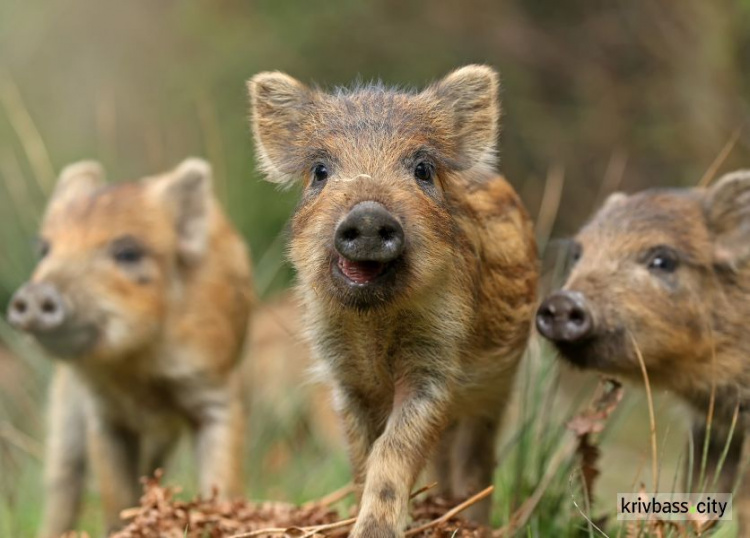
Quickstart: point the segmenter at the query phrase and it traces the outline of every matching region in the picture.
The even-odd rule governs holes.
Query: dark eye
[[[111,252],[113,259],[118,263],[126,265],[134,264],[142,260],[146,254],[145,248],[135,239],[131,237],[124,237],[113,242]]]
[[[144,257],[144,252],[140,248],[136,247],[128,247],[114,252],[113,256],[116,261],[120,263],[134,263],[139,261]]]
[[[673,273],[679,265],[679,258],[676,252],[669,248],[665,247],[657,247],[652,253],[648,259],[647,266],[649,270],[667,273]]]
[[[582,256],[582,248],[581,244],[576,242],[572,242],[570,246],[569,257],[571,264],[574,264],[579,261]]]
[[[433,175],[433,171],[431,165],[425,162],[419,162],[416,166],[414,170],[414,175],[417,180],[424,182],[432,182]]]
[[[329,172],[327,167],[323,164],[318,164],[314,166],[312,173],[313,175],[313,179],[315,183],[321,183],[327,180],[329,176]]]
[[[35,248],[38,259],[42,259],[46,257],[49,253],[51,249],[50,242],[44,239],[38,238],[36,243]]]

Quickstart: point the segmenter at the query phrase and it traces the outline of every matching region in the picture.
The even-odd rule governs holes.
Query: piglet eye
[[[111,248],[111,254],[113,259],[118,263],[124,265],[129,265],[134,264],[142,260],[146,254],[146,249],[139,241],[132,237],[128,236],[117,239],[113,242]]]
[[[135,248],[130,248],[128,249],[124,249],[117,252],[114,255],[115,260],[121,263],[134,263],[140,260],[143,256],[142,251]]]
[[[582,247],[580,243],[574,242],[570,244],[569,258],[570,262],[574,264],[580,260],[582,256]]]
[[[329,172],[327,168],[324,164],[316,164],[313,169],[313,178],[316,183],[321,183],[328,179],[329,175]]]
[[[414,170],[414,175],[417,180],[424,182],[431,182],[433,173],[432,172],[432,167],[428,163],[424,162],[419,162],[416,166]]]
[[[677,254],[672,249],[665,247],[657,247],[649,257],[647,267],[652,271],[666,273],[673,273],[679,265],[679,259]]]
[[[38,259],[42,259],[46,257],[49,253],[51,249],[50,242],[42,238],[38,238],[36,242],[35,248]]]

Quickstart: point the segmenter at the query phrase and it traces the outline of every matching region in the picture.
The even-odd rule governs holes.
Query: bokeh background
[[[694,186],[731,140],[737,141],[720,171],[750,165],[750,1],[550,0],[375,0],[231,0],[201,1],[1,0],[0,5],[0,305],[4,308],[13,290],[26,279],[34,264],[33,239],[46,197],[61,167],[77,159],[100,159],[112,180],[132,179],[170,168],[189,154],[206,157],[213,163],[219,196],[253,251],[259,295],[268,302],[279,296],[294,277],[284,258],[284,228],[298,196],[261,181],[255,167],[248,121],[245,81],[260,70],[280,70],[324,87],[377,79],[396,85],[420,86],[463,64],[479,62],[496,66],[503,75],[501,169],[518,190],[537,224],[542,247],[574,232],[608,192],[659,186]],[[43,404],[50,363],[0,321],[0,535],[23,536],[34,528],[39,506],[39,452],[43,436]],[[328,439],[309,440],[317,418],[294,414],[310,407],[304,400],[290,405],[291,391],[283,401],[269,397],[254,403],[255,416],[273,415],[283,408],[288,421],[263,422],[251,445],[253,462],[278,470],[282,479],[251,475],[250,494],[301,500],[346,482],[346,460]],[[649,446],[646,421],[637,391],[627,415],[637,415],[627,437],[638,457]],[[584,377],[568,376],[564,393],[587,381]],[[612,444],[613,466],[625,456],[621,444]],[[273,358],[265,375],[282,376]],[[665,417],[672,417],[670,398],[664,398]],[[84,524],[96,530],[95,514]],[[291,324],[280,335],[297,334]],[[679,429],[667,418],[663,429]],[[300,377],[278,380],[292,386]]]

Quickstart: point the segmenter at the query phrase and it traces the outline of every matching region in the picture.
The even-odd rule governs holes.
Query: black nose
[[[65,320],[66,314],[62,297],[56,288],[51,283],[28,283],[19,289],[12,298],[8,310],[8,320],[12,326],[21,330],[40,333],[53,331],[61,326]]]
[[[346,259],[357,262],[370,261],[385,263],[395,260],[402,253],[404,245],[404,234],[402,226],[382,204],[372,201],[367,201],[356,204],[349,213],[338,226],[335,232],[335,249]]]
[[[573,343],[582,340],[591,335],[593,328],[592,316],[581,293],[568,291],[558,291],[547,298],[540,307],[536,316],[536,324],[539,331],[543,336],[554,342]]]

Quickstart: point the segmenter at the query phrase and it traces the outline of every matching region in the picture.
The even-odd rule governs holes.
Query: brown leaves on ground
[[[144,480],[144,493],[139,507],[124,512],[122,516],[132,520],[123,530],[113,534],[113,538],[149,538],[154,537],[173,538],[223,538],[273,527],[296,528],[333,523],[339,519],[338,514],[328,507],[311,505],[303,508],[286,503],[276,502],[251,503],[243,500],[221,501],[215,497],[204,499],[199,497],[189,501],[182,501],[174,498],[177,489],[160,485],[161,472],[154,477]]]
[[[434,525],[413,536],[428,538],[474,538],[488,535],[488,529],[477,524],[457,517]],[[454,507],[456,503],[437,497],[432,496],[412,503],[412,529],[427,524],[440,518]]]
[[[214,496],[208,499],[196,498],[187,502],[174,498],[179,489],[161,485],[161,473],[157,472],[154,478],[144,479],[144,493],[139,507],[124,511],[122,516],[130,521],[124,529],[114,534],[110,538],[236,538],[269,537],[315,538],[347,536],[356,518],[343,519],[331,506],[353,491],[347,487],[318,501],[299,506],[281,502],[267,502],[253,503],[245,500],[223,501]],[[591,492],[597,474],[598,450],[590,435],[602,432],[607,420],[622,399],[622,389],[616,382],[602,380],[589,406],[568,423],[569,433],[534,493],[512,517],[510,522],[502,529],[492,530],[461,519],[459,512],[492,493],[491,486],[460,504],[435,497],[427,497],[412,502],[412,524],[405,534],[410,538],[476,538],[488,536],[503,537],[511,535],[525,524],[552,480],[564,464],[577,454],[580,458],[587,491]],[[421,495],[435,484],[417,491],[412,497]]]
[[[207,499],[196,498],[189,501],[182,501],[175,498],[178,489],[160,485],[161,473],[157,472],[156,477],[144,479],[144,492],[140,506],[123,512],[123,517],[131,521],[122,531],[112,534],[112,538],[224,538],[276,537],[314,538],[346,535],[354,522],[354,518],[342,519],[326,500],[298,506],[281,502],[268,502],[254,503],[243,500],[225,501],[218,500],[215,496]],[[413,528],[428,527],[410,535],[421,538],[453,537],[460,538],[475,538],[489,534],[487,529],[453,516],[446,521],[437,521],[456,508],[455,504],[438,498],[429,497],[412,503]]]

